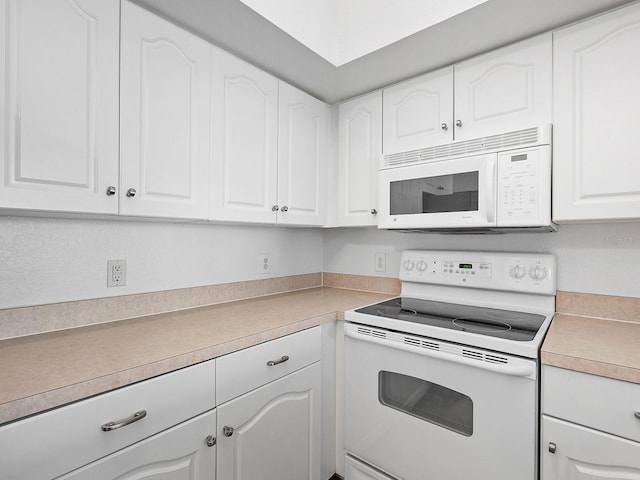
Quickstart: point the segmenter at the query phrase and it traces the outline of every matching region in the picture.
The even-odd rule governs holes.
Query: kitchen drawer
[[[261,344],[216,359],[216,372],[217,380],[216,389],[218,405],[247,392],[320,360],[321,356],[321,343],[320,326],[309,329]],[[288,360],[268,366],[269,361],[278,361],[287,356]]]
[[[54,478],[148,437],[213,408],[215,397],[215,361],[209,361],[103,394],[13,423],[0,427],[0,473],[3,480],[33,480]],[[108,422],[124,419],[141,410],[148,412],[144,418],[112,431],[103,431],[101,426]]]
[[[636,441],[640,441],[640,418],[636,418],[636,414],[640,417],[640,384],[632,383],[544,365],[542,372],[542,410],[544,414],[566,420],[598,430]]]

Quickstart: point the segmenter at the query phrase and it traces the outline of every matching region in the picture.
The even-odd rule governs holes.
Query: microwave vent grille
[[[404,165],[441,160],[479,153],[491,152],[542,144],[542,128],[540,126],[494,135],[416,150],[387,155],[383,156],[383,168],[394,167]]]

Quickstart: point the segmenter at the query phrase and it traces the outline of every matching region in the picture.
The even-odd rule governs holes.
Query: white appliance
[[[402,257],[401,273],[402,289],[401,297],[345,312],[345,428],[346,480],[383,479],[422,480],[426,479],[533,480],[538,478],[539,350],[555,311],[555,259],[552,255],[439,251],[404,251]]]
[[[551,218],[551,125],[540,127],[415,151],[384,156],[379,176],[381,201],[378,227],[383,229],[420,230],[460,233],[467,231],[485,232],[519,229],[547,231],[556,230]]]

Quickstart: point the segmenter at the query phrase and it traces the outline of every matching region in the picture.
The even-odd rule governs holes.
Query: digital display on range
[[[459,268],[462,269],[472,269],[473,267],[473,265],[469,263],[461,263],[460,265],[459,263]]]

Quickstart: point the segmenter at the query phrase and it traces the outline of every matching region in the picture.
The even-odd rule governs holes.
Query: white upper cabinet
[[[0,147],[2,158],[0,170],[0,204],[3,208],[116,214],[118,210],[117,194],[107,195],[108,187],[118,187],[118,138],[119,0],[0,0],[0,60],[5,72],[0,77],[2,112],[0,120]]]
[[[453,140],[452,118],[453,114],[453,69],[449,67],[398,84],[383,90],[383,154],[391,154],[418,149],[433,145],[443,144]]]
[[[209,195],[209,111],[210,45],[201,39],[137,6],[125,1],[122,6],[121,136],[120,214],[180,218],[206,219],[208,215]]]
[[[327,138],[328,108],[326,104],[283,82],[279,82],[278,181],[278,223],[296,225],[323,225],[325,218],[325,206],[327,193],[325,189],[327,165]]]
[[[212,158],[211,203],[210,218],[214,220],[274,223],[276,216],[272,210],[277,201],[277,172],[278,152],[277,148],[278,120],[278,79],[216,48],[212,48],[211,71]]]
[[[552,37],[550,33],[529,39],[471,59],[455,65],[455,105],[454,110],[455,140],[465,140],[522,129],[551,122],[552,106]]]
[[[545,34],[491,52],[443,69],[410,80],[383,90],[383,151],[385,155],[445,144],[454,140],[464,140],[512,131],[551,122],[552,80],[552,34]]]
[[[339,143],[338,186],[339,190],[338,215],[338,226],[377,225],[377,203],[378,191],[377,176],[382,150],[382,92],[380,91],[343,103],[339,105]]]
[[[604,220],[640,218],[640,168],[638,160],[640,149],[640,90],[638,86],[640,75],[640,4],[630,6],[559,31],[554,34],[554,126],[553,213],[554,221]]]

